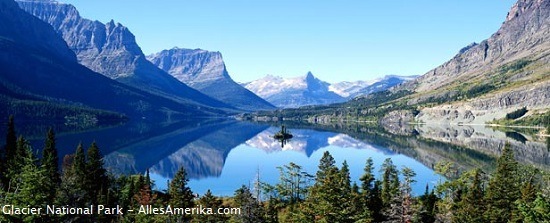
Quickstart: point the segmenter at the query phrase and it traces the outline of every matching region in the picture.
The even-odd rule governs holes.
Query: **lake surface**
[[[175,123],[130,123],[93,129],[81,129],[57,123],[36,123],[16,122],[17,132],[29,138],[34,148],[40,149],[43,145],[44,134],[49,126],[56,128],[58,148],[61,155],[72,153],[80,142],[86,147],[95,140],[103,152],[105,165],[112,174],[132,174],[145,173],[148,168],[158,190],[166,189],[168,180],[172,178],[179,168],[184,167],[187,171],[191,188],[196,193],[202,194],[209,188],[215,195],[229,196],[242,185],[252,186],[257,178],[266,183],[275,184],[279,178],[278,167],[294,162],[302,167],[306,171],[314,176],[319,161],[325,151],[330,152],[340,168],[345,159],[350,168],[351,180],[358,183],[367,159],[371,156],[377,169],[375,174],[379,176],[378,169],[386,158],[390,158],[399,169],[406,166],[414,170],[417,174],[413,188],[415,194],[423,193],[427,184],[431,188],[445,178],[434,173],[433,166],[440,161],[453,162],[460,171],[478,167],[490,172],[494,169],[494,162],[508,141],[520,162],[546,170],[550,169],[549,142],[526,134],[509,131],[502,132],[479,126],[408,126],[404,128],[392,129],[362,125],[357,123],[344,125],[311,125],[296,123],[286,123],[294,137],[283,146],[272,137],[280,128],[278,125],[258,124],[227,119],[192,120]],[[0,133],[5,135],[5,128]]]

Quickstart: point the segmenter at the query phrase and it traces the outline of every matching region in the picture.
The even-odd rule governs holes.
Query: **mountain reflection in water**
[[[433,125],[405,126],[396,130],[359,124],[312,125],[300,123],[284,123],[294,136],[284,147],[272,136],[279,130],[280,122],[272,125],[243,122],[230,119],[210,119],[208,120],[189,120],[176,123],[147,123],[139,122],[108,126],[96,129],[72,130],[52,124],[34,125],[30,123],[16,124],[18,133],[29,138],[34,148],[40,149],[43,145],[44,133],[49,126],[56,128],[60,159],[66,154],[72,153],[80,142],[86,147],[95,140],[105,156],[104,161],[105,165],[110,172],[116,174],[133,174],[144,173],[148,168],[159,190],[166,189],[167,182],[179,168],[184,167],[191,179],[190,184],[194,192],[203,193],[208,189],[219,195],[230,195],[242,185],[251,185],[259,172],[260,180],[269,183],[276,183],[279,177],[277,167],[293,162],[304,167],[307,172],[314,174],[323,152],[328,150],[334,156],[338,166],[346,159],[350,167],[352,181],[357,181],[362,172],[367,158],[372,156],[376,168],[380,166],[385,158],[392,158],[398,168],[405,166],[412,168],[417,174],[414,189],[416,193],[422,193],[427,183],[431,187],[441,180],[432,170],[437,162],[454,162],[460,171],[478,167],[489,173],[494,169],[494,163],[507,142],[511,145],[519,162],[545,170],[550,170],[550,139],[543,139],[509,130],[503,132],[479,126]]]

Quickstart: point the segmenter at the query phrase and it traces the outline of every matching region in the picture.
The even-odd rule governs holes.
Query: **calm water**
[[[516,153],[516,157],[520,162],[548,170],[550,165],[550,157],[547,142],[520,133],[496,131],[482,127],[460,126],[413,126],[397,131],[389,129],[360,126],[322,126],[286,125],[295,137],[283,146],[271,137],[280,127],[225,119],[216,120],[196,120],[177,123],[131,123],[94,129],[80,129],[57,123],[33,123],[17,122],[17,131],[30,139],[34,147],[40,149],[43,145],[43,134],[49,126],[54,126],[57,132],[57,141],[60,154],[68,154],[73,152],[80,142],[87,146],[95,140],[105,156],[104,161],[107,168],[114,174],[131,174],[144,173],[148,168],[158,190],[166,189],[167,182],[181,166],[186,168],[190,181],[190,186],[195,193],[203,194],[208,188],[218,195],[232,195],[236,189],[243,185],[253,186],[257,176],[264,182],[274,184],[279,178],[277,167],[293,162],[303,167],[305,171],[314,175],[319,161],[325,151],[329,151],[333,155],[339,167],[345,159],[349,164],[352,181],[359,182],[367,158],[371,157],[377,169],[375,174],[379,176],[378,169],[386,158],[391,158],[397,167],[409,167],[416,172],[416,182],[413,186],[416,194],[423,193],[427,184],[431,187],[444,179],[434,173],[432,169],[435,164],[442,161],[453,162],[461,170],[479,167],[490,172],[494,167],[494,162],[507,141]],[[1,134],[5,134],[3,128]]]

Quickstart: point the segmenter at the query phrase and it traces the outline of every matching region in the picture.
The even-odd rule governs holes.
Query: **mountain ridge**
[[[347,117],[355,117],[361,120],[378,120],[386,126],[400,126],[395,124],[414,122],[444,124],[483,124],[490,123],[506,118],[506,115],[524,107],[529,111],[522,118],[538,119],[550,110],[550,80],[547,76],[550,72],[550,0],[518,0],[511,8],[500,28],[486,40],[469,45],[459,50],[457,54],[444,63],[412,81],[401,84],[384,91],[351,100],[345,103],[327,106],[308,107],[301,109],[289,109],[280,112],[256,114],[256,118],[275,117],[293,118],[314,122],[336,120],[343,120]]]
[[[243,84],[244,87],[258,95],[277,107],[288,108],[294,108],[302,106],[310,105],[325,104],[343,102],[345,99],[335,93],[328,90],[330,84],[316,78],[310,71],[306,75],[298,77],[285,79],[281,77],[271,75],[267,75],[263,78]]]
[[[167,120],[195,116],[220,115],[224,113],[219,110],[188,104],[183,104],[136,89],[110,79],[87,68],[77,63],[75,56],[61,37],[57,35],[51,26],[19,8],[13,0],[0,0],[0,46],[0,83],[4,88],[0,92],[0,114],[5,115],[14,115],[18,117],[28,117],[56,119],[82,118],[86,121],[97,119],[103,113],[124,115],[132,119]],[[22,26],[15,26],[11,24],[26,24]]]
[[[215,107],[234,111],[233,107],[207,96],[192,88],[180,82],[148,61],[136,41],[134,36],[127,27],[112,20],[104,24],[100,22],[82,18],[75,6],[55,1],[50,0],[46,1],[16,1],[22,9],[50,24],[65,41],[71,50],[75,52],[80,63],[94,71],[120,82],[181,103],[188,103],[205,106]]]
[[[321,80],[317,78],[309,71],[305,76],[286,78],[269,74],[261,78],[254,81],[241,84],[261,97],[283,108],[292,108],[309,105],[320,105],[325,104],[338,103],[358,97],[385,90],[392,87],[407,81],[413,80],[417,76],[409,76],[387,75],[381,78],[368,81],[339,82],[332,84]],[[319,95],[325,99],[322,100],[307,99],[311,95]],[[285,96],[294,101],[294,104],[288,104],[288,101],[285,101]]]
[[[276,108],[268,102],[236,83],[230,76],[227,70],[221,53],[198,49],[187,49],[175,47],[169,50],[164,50],[147,56],[148,60],[183,83],[188,85],[209,96],[224,102],[234,107],[250,111],[255,110],[268,110]]]

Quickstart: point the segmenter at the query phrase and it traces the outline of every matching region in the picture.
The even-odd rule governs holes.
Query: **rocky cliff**
[[[160,52],[147,56],[148,60],[158,67],[176,78],[180,81],[200,91],[205,94],[238,108],[251,111],[256,110],[274,109],[275,107],[268,102],[236,83],[229,75],[222,57],[221,53],[208,51],[199,49],[188,49],[174,48],[169,50],[164,50]]]
[[[80,63],[85,66],[112,79],[149,92],[184,103],[202,104],[208,106],[230,108],[230,106],[209,97],[187,86],[149,62],[136,42],[133,34],[124,26],[111,20],[107,24],[82,18],[74,6],[57,2],[52,0],[47,1],[33,0],[23,0],[18,2],[21,8],[48,23],[57,31],[76,54]]]
[[[511,9],[499,30],[486,40],[472,44],[460,50],[458,54],[449,61],[411,82],[397,89],[405,89],[417,92],[412,96],[407,98],[407,104],[413,106],[418,105],[421,111],[417,118],[423,122],[448,122],[483,123],[495,119],[503,118],[506,113],[525,106],[529,109],[546,110],[550,108],[550,80],[547,76],[550,72],[550,0],[519,0]]]
[[[464,48],[452,59],[440,66],[428,72],[416,80],[416,90],[421,92],[443,87],[457,81],[479,77],[499,66],[524,58],[537,59],[548,62],[550,51],[550,1],[546,0],[519,0],[511,9],[500,29],[490,37],[480,43],[474,43]]]
[[[83,110],[96,110],[91,114],[99,114],[99,109],[124,114],[128,117],[137,119],[148,118],[149,120],[164,121],[171,118],[194,116],[204,116],[213,112],[219,112],[205,107],[199,110],[196,105],[178,103],[114,81],[77,63],[75,55],[59,35],[58,36],[52,27],[20,9],[13,0],[0,0],[0,113],[16,115],[18,117],[40,117],[52,119],[61,118],[66,115],[74,116]]]

